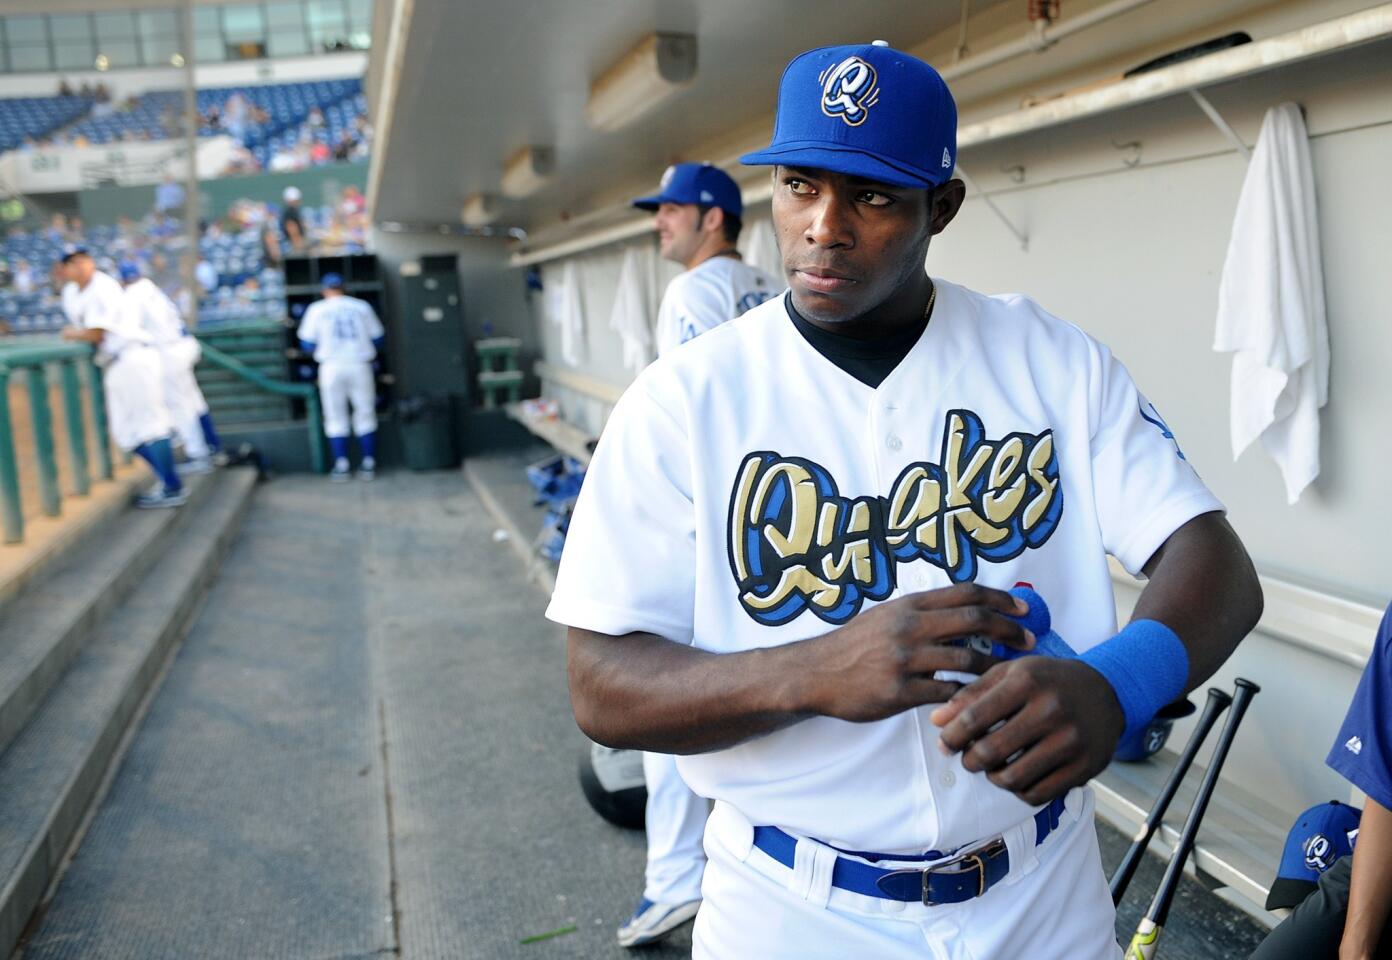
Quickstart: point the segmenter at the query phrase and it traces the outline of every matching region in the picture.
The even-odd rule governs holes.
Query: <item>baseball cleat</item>
[[[183,505],[187,498],[183,491],[170,491],[162,486],[138,496],[133,503],[135,507],[141,509],[153,509],[177,507]]]
[[[360,480],[369,482],[375,479],[375,458],[364,458],[359,467],[358,475]]]
[[[210,458],[204,457],[189,460],[176,464],[175,469],[179,475],[194,475],[211,473],[214,469],[214,465]]]
[[[640,901],[632,918],[619,928],[617,938],[619,945],[625,947],[635,947],[653,943],[665,938],[695,917],[701,903],[699,899],[679,904],[655,903],[644,898]]]
[[[351,471],[347,459],[340,459],[335,462],[333,467],[329,474],[328,478],[330,482],[340,483],[348,481],[351,477]]]
[[[224,467],[230,464],[231,460],[230,456],[224,451],[218,450],[211,454],[209,460],[214,467]]]

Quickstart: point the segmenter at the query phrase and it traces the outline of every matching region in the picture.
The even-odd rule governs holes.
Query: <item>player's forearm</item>
[[[1354,852],[1347,918],[1340,950],[1340,960],[1383,956],[1385,951],[1392,948],[1392,943],[1378,944],[1392,910],[1392,812],[1369,797],[1360,821],[1360,827]]]
[[[1149,580],[1136,605],[1132,618],[1160,621],[1176,633],[1187,648],[1189,662],[1189,678],[1185,689],[1194,689],[1213,674],[1260,619],[1263,603],[1261,588],[1247,552],[1225,518],[1219,513],[1208,513],[1192,519],[1173,534],[1144,568]]]
[[[648,634],[634,633],[619,638],[571,627],[568,632],[568,668],[572,703],[578,725],[592,739],[607,746],[677,754],[700,753],[732,746],[790,725],[812,715],[799,688],[803,672],[790,662],[800,644],[729,654],[715,654]]]

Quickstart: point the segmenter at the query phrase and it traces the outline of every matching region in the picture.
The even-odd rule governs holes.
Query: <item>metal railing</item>
[[[85,380],[99,479],[111,480],[114,472],[100,368],[93,361],[93,350],[87,345],[44,339],[32,339],[0,346],[0,524],[5,544],[17,544],[24,540],[24,516],[9,388],[12,376],[21,371],[26,377],[40,510],[44,516],[60,517],[62,500],[49,389],[49,368],[56,366],[61,388],[72,496],[86,496],[91,489],[88,425],[81,394]],[[315,386],[277,381],[204,341],[201,345],[203,359],[270,393],[304,400],[311,464],[317,474],[325,471],[320,398]]]
[[[281,396],[300,398],[305,401],[308,438],[312,471],[323,474],[326,465],[323,445],[322,418],[318,389],[312,385],[274,380],[263,373],[212,345],[200,338],[203,359],[246,380],[259,388]]]
[[[26,375],[40,503],[44,516],[60,516],[62,495],[59,482],[47,372],[50,365],[58,365],[62,391],[73,495],[87,496],[91,483],[86,426],[81,395],[81,380],[86,379],[100,478],[109,480],[114,477],[100,369],[93,363],[91,347],[57,341],[34,340],[0,347],[0,524],[3,528],[3,542],[9,544],[22,542],[24,523],[9,390],[11,376],[22,370]]]

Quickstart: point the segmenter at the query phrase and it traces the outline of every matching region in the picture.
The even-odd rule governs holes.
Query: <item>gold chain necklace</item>
[[[925,323],[930,319],[933,308],[935,304],[936,294],[936,284],[929,280],[932,285],[929,298],[923,316]]]

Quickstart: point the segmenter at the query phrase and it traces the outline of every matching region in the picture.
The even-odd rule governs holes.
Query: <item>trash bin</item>
[[[459,461],[454,442],[450,400],[448,396],[416,395],[399,400],[395,408],[398,421],[406,466],[415,471],[449,469],[457,466]]]

